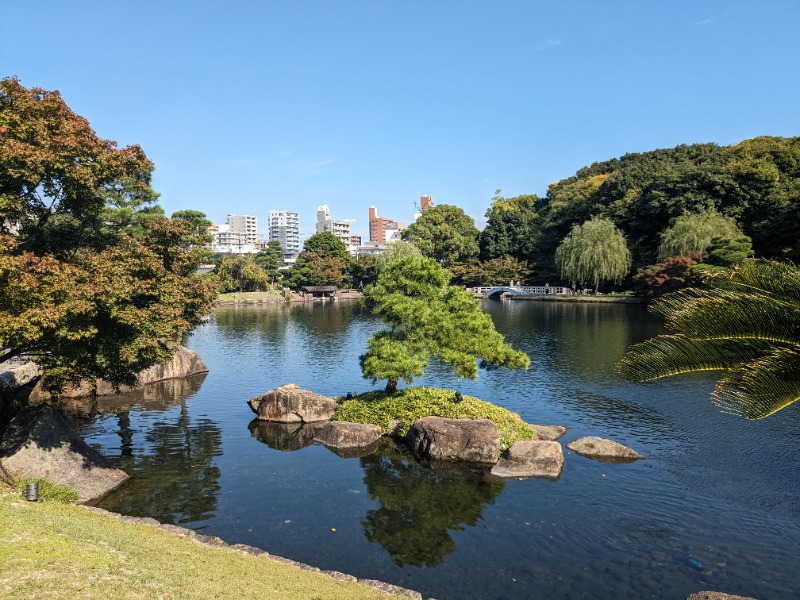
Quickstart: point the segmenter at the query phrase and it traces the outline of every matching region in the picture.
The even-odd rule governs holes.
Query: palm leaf
[[[674,311],[667,319],[667,326],[691,337],[701,338],[730,337],[767,340],[783,344],[800,344],[800,305],[776,301],[768,296],[751,294],[737,294],[725,291],[717,290],[716,296],[706,296],[685,301],[683,308]]]
[[[771,347],[769,343],[756,340],[744,342],[730,339],[694,339],[679,334],[659,336],[634,346],[618,364],[617,369],[620,374],[631,381],[643,382],[684,373],[731,369],[744,362],[748,362],[768,354]]]
[[[732,371],[718,383],[712,395],[712,401],[727,412],[743,415],[751,419],[763,418],[770,415],[800,399],[800,352],[794,349],[778,349],[768,355],[751,361]]]

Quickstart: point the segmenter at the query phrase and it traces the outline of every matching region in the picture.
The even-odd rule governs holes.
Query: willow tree
[[[609,219],[594,217],[580,225],[575,225],[557,248],[555,254],[555,261],[561,275],[572,284],[592,284],[596,293],[601,282],[611,281],[618,284],[629,273],[631,266],[631,255],[624,236]]]
[[[417,246],[410,242],[398,240],[388,244],[383,252],[377,256],[376,263],[376,269],[379,273],[389,264],[407,256],[416,256],[421,257],[422,253]]]
[[[431,358],[436,357],[443,363],[450,365],[458,377],[477,378],[479,359],[482,365],[527,369],[531,359],[524,353],[513,349],[495,329],[491,318],[481,310],[477,300],[463,289],[449,285],[450,273],[432,259],[410,256],[388,264],[380,274],[376,283],[365,287],[362,302],[365,307],[386,320],[390,326],[389,330],[379,332],[368,339],[368,352],[360,357],[363,376],[375,381],[387,379],[386,393],[394,393],[401,378],[410,384],[415,377],[421,377]]]
[[[749,259],[734,268],[713,274],[708,281],[708,288],[681,290],[664,297],[652,305],[652,310],[666,318],[666,325],[676,333],[656,337],[633,347],[618,365],[618,371],[631,381],[646,381],[684,373],[717,370],[725,372],[712,393],[712,401],[723,409],[754,419],[768,416],[800,399],[800,269],[791,264]]]
[[[734,239],[744,236],[733,218],[727,217],[714,210],[707,210],[696,213],[688,213],[676,218],[672,224],[661,235],[661,240],[658,251],[659,262],[674,256],[688,256],[705,253],[714,237]]]

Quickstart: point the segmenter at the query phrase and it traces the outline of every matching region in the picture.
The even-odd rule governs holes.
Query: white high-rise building
[[[301,251],[300,238],[299,213],[289,211],[271,210],[269,213],[269,241],[279,241],[283,250],[285,256],[297,256]]]
[[[318,207],[317,212],[316,232],[321,233],[327,231],[333,233],[336,237],[342,241],[349,250],[351,249],[351,242],[350,223],[347,221],[339,221],[331,219],[329,207],[325,204]]]

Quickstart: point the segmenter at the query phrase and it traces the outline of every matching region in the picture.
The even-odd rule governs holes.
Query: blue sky
[[[226,214],[255,214],[263,231],[269,209],[298,210],[303,232],[313,232],[316,206],[327,203],[335,219],[353,219],[353,232],[367,237],[367,209],[375,204],[379,215],[409,222],[420,195],[431,194],[435,203],[459,205],[483,227],[483,216],[497,187],[507,196],[545,193],[549,184],[574,174],[580,167],[626,154],[707,141],[726,146],[757,135],[800,136],[800,0],[633,1],[415,0],[176,1],[0,0],[0,76],[16,75],[25,86],[59,90],[72,109],[88,119],[99,136],[125,144],[140,144],[156,166],[153,184],[167,213],[186,208],[203,210],[213,222],[224,222]]]

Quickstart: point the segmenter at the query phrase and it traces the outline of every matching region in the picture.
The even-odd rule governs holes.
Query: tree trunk
[[[397,388],[397,380],[395,379],[389,379],[386,386],[385,391],[386,393],[391,395],[392,394],[396,392]]]

